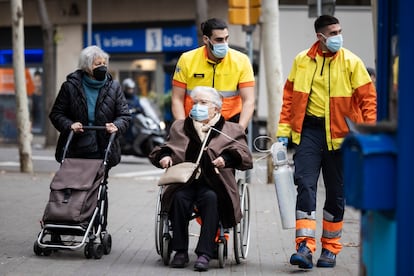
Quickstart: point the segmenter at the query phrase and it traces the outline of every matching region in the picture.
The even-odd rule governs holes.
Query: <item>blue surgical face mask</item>
[[[198,121],[203,121],[208,119],[209,117],[208,109],[210,108],[206,105],[196,104],[194,104],[190,112],[190,117],[195,120]]]
[[[327,39],[326,40],[325,44],[329,50],[330,51],[334,53],[335,53],[342,47],[343,43],[343,39],[342,34],[334,35],[336,36],[331,36],[327,38],[322,34],[323,37]]]
[[[214,44],[210,41],[209,40],[210,45],[210,49],[211,49],[213,55],[217,58],[224,58],[226,55],[228,51],[229,47],[228,48],[228,43],[218,43]]]

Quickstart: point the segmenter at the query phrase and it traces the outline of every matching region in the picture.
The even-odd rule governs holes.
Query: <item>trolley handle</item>
[[[88,131],[89,130],[106,130],[106,127],[104,126],[84,126],[81,128]]]
[[[104,160],[105,166],[106,164],[110,148],[115,139],[117,132],[112,132],[114,133],[111,133],[107,147],[105,150],[105,155]],[[72,140],[75,133],[73,130],[71,130],[67,139],[64,149],[62,160],[63,161],[66,156],[67,151],[69,147],[71,140]],[[106,130],[106,127],[104,126],[83,126],[82,128],[87,131],[96,130],[101,130],[99,131]]]

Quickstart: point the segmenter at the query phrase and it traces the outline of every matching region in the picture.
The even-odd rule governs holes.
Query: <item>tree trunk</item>
[[[267,91],[268,115],[267,130],[269,137],[275,137],[280,116],[283,99],[283,91],[282,68],[280,43],[279,22],[279,8],[278,1],[270,0],[262,0],[262,47],[264,58],[264,68]],[[273,183],[273,177],[272,175],[273,169],[272,163],[269,157],[268,164],[268,183]]]
[[[29,116],[28,100],[27,95],[25,70],[24,51],[24,24],[22,0],[11,0],[12,30],[13,56],[14,79],[16,96],[16,115],[18,135],[18,142],[20,162],[20,172],[33,173],[32,153],[31,146],[32,137],[31,130],[31,124]]]
[[[48,119],[49,113],[52,106],[55,100],[56,94],[56,75],[54,53],[54,28],[49,19],[47,8],[44,0],[37,0],[38,11],[42,27],[43,39],[44,52],[43,63],[44,71],[43,76],[44,86],[43,86],[45,98],[45,106],[48,107],[44,109],[45,114],[44,118],[46,118],[45,123],[45,146],[52,146],[56,145],[57,137],[57,132]]]

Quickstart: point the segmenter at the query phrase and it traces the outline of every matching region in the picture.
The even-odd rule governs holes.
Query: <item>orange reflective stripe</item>
[[[236,115],[240,113],[242,108],[242,103],[241,98],[238,94],[237,96],[229,97],[223,99],[222,104],[222,108],[221,113],[226,120],[227,120]]]
[[[296,237],[304,237],[313,238],[314,240],[316,233],[316,221],[311,219],[299,219],[297,220],[296,221]]]
[[[324,238],[322,237],[321,239],[322,247],[330,251],[336,255],[342,250],[343,245],[339,242],[340,238]]]
[[[299,229],[307,228],[306,229],[316,230],[316,221],[314,220],[302,219],[300,220],[296,220],[296,227],[297,231]]]
[[[322,237],[328,239],[333,239],[340,238],[342,235],[342,230],[343,222],[331,222],[324,220],[323,221],[323,228]]]
[[[187,117],[189,114],[193,105],[193,102],[191,97],[187,94],[185,94],[184,102],[185,116]]]
[[[175,80],[173,80],[172,83],[173,87],[174,86],[180,87],[186,89],[187,85],[188,84]]]
[[[343,221],[337,222],[331,222],[324,220],[323,221],[323,230],[331,232],[337,232],[342,230],[343,226]]]
[[[255,81],[249,81],[251,82],[247,82],[239,83],[238,86],[239,88],[250,87],[254,87],[255,85]]]
[[[299,244],[303,242],[304,241],[306,241],[306,246],[310,249],[312,253],[316,251],[316,239],[307,237],[298,237],[295,239],[296,245],[296,250],[298,250]]]

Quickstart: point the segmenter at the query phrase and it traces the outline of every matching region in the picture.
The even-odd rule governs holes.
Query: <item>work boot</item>
[[[306,269],[311,269],[313,266],[312,257],[312,253],[310,249],[306,246],[306,241],[304,241],[300,243],[298,248],[297,253],[292,254],[291,258],[290,259],[290,264],[299,266],[299,268]]]
[[[330,268],[335,267],[336,263],[336,255],[330,251],[324,248],[323,247],[321,254],[321,255],[317,262],[317,267],[326,267]]]

